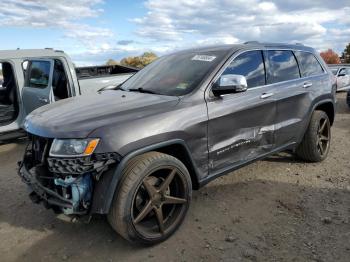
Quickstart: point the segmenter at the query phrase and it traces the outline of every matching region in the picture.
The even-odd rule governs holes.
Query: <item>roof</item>
[[[11,59],[20,58],[41,57],[58,57],[67,56],[63,51],[50,49],[19,49],[15,50],[0,50],[0,59],[8,59],[13,58]]]
[[[198,52],[222,51],[234,52],[243,49],[254,49],[252,48],[261,49],[267,49],[271,48],[278,49],[289,49],[305,51],[314,52],[314,49],[310,47],[302,45],[303,44],[297,43],[293,44],[283,43],[263,43],[255,41],[250,41],[245,43],[239,44],[221,45],[217,45],[201,47],[193,48],[180,51],[174,53]]]

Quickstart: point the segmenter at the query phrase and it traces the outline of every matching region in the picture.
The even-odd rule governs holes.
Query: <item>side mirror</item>
[[[339,76],[337,77],[343,77],[347,75],[345,73],[341,73],[337,75]]]
[[[214,85],[213,84],[212,91],[215,96],[218,96],[226,94],[228,94],[242,92],[246,91],[248,87],[246,78],[244,76],[240,75],[230,74],[226,74],[228,75],[222,75]]]

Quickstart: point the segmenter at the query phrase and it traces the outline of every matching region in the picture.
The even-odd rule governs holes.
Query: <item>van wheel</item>
[[[108,220],[112,227],[123,237],[131,242],[146,244],[155,244],[165,240],[174,233],[183,221],[188,209],[191,199],[192,188],[190,176],[187,169],[182,162],[172,156],[157,152],[150,152],[136,157],[129,161],[123,172],[120,185],[115,193],[110,212],[108,215]]]
[[[327,157],[329,150],[330,146],[331,134],[330,122],[327,114],[323,111],[314,111],[308,128],[301,143],[299,145],[296,151],[296,153],[301,159],[312,162],[318,162],[322,161]]]

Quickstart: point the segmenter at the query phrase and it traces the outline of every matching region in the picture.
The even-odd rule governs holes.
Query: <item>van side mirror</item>
[[[222,75],[214,85],[213,84],[212,91],[215,96],[218,96],[226,94],[228,94],[242,92],[246,91],[248,87],[246,78],[244,76],[240,75],[230,74],[226,74],[228,75]]]
[[[339,72],[338,77],[343,77],[347,75],[344,73],[340,73]]]

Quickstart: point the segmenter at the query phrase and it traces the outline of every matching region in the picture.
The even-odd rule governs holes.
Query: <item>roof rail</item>
[[[65,53],[64,52],[63,50],[55,50],[55,52]]]
[[[296,45],[300,45],[304,46],[304,44],[299,42],[298,42],[294,44]]]
[[[44,49],[49,50],[53,50],[53,48],[46,48],[48,47],[44,48]]]
[[[246,41],[248,42],[244,42],[244,44],[256,44],[260,42],[257,41]]]

